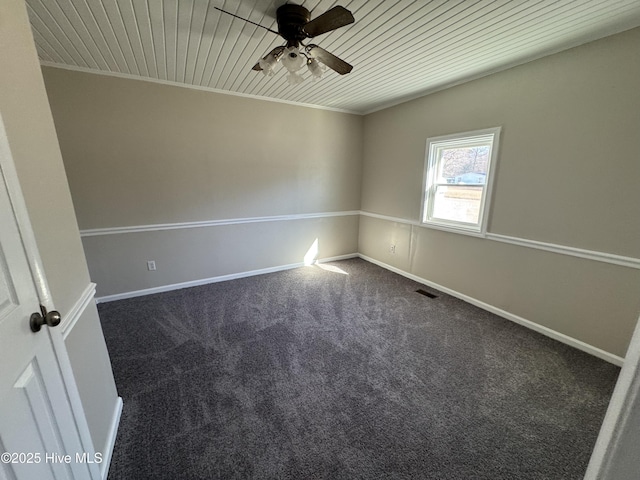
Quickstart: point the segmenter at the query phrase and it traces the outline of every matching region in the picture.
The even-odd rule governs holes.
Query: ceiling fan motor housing
[[[288,46],[293,46],[298,47],[301,41],[308,37],[303,31],[303,26],[310,21],[311,16],[309,10],[299,5],[291,4],[285,4],[278,8],[276,14],[279,34],[288,42]]]

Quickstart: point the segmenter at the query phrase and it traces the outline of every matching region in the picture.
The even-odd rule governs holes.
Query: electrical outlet
[[[155,271],[156,269],[156,265],[155,261],[147,261],[147,267],[149,271]]]
[[[395,244],[391,244],[389,250],[389,251],[391,254],[395,254],[396,252],[396,246]]]

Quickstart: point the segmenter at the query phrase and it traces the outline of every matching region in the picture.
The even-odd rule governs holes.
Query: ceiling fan
[[[253,70],[260,71],[267,76],[274,75],[274,67],[280,62],[289,71],[288,80],[291,85],[299,83],[304,80],[301,75],[297,72],[306,65],[311,74],[315,78],[320,78],[323,73],[322,63],[341,75],[347,74],[354,68],[346,62],[315,44],[304,44],[303,41],[337,29],[355,22],[352,12],[341,6],[335,6],[312,20],[310,11],[301,5],[287,3],[279,7],[276,12],[278,32],[214,6],[215,9],[265,29],[282,37],[286,40],[286,45],[275,48],[254,65]]]

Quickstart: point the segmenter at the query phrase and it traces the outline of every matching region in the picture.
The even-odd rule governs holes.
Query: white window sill
[[[429,222],[420,222],[420,226],[426,228],[439,230],[466,235],[472,236],[480,238],[486,238],[486,231],[479,229],[472,229],[468,228]]]

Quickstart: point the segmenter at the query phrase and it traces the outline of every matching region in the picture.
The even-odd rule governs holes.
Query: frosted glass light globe
[[[312,75],[314,79],[318,79],[321,78],[324,72],[322,67],[316,59],[312,58],[308,61],[307,65],[308,69]]]
[[[301,55],[296,47],[290,47],[285,49],[282,57],[281,61],[285,68],[290,72],[295,72],[301,69],[305,63],[305,58]]]
[[[274,55],[270,54],[265,59],[261,58],[258,63],[261,69],[262,69],[262,73],[266,76],[274,76],[274,68],[277,63],[277,59]]]

